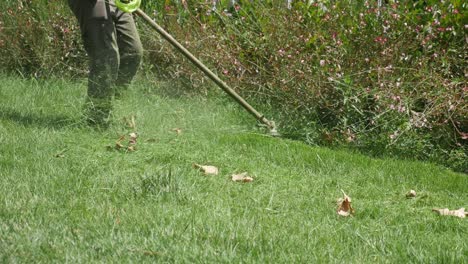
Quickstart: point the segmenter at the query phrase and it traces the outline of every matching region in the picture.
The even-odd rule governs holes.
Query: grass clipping
[[[337,201],[338,208],[337,209],[337,214],[341,216],[347,217],[353,214],[354,214],[354,210],[351,205],[351,199],[342,189],[341,191],[343,194],[343,198],[339,198]]]

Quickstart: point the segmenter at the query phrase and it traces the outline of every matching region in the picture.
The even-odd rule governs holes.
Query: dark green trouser
[[[84,45],[90,59],[90,68],[88,84],[88,101],[94,106],[108,113],[111,107],[111,99],[115,92],[119,93],[121,89],[127,87],[136,73],[141,61],[143,49],[141,43],[132,15],[128,13],[124,13],[114,6],[114,0],[68,0],[69,5],[79,22],[82,34]]]

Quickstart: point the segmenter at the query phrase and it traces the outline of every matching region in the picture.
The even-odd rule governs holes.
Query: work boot
[[[86,121],[89,126],[95,128],[99,130],[104,130],[108,128],[110,124],[111,119],[112,103],[110,99],[102,98],[88,98],[87,103],[86,101],[85,107]]]

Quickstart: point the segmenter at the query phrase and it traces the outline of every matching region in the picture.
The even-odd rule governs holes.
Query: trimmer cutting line
[[[179,51],[205,74],[223,90],[259,121],[265,125],[266,125],[269,130],[270,135],[275,136],[279,136],[274,121],[271,121],[266,118],[248,103],[229,86],[184,47],[175,39],[144,12],[139,7],[141,3],[141,0],[134,0],[124,3],[119,0],[115,0],[116,7],[125,12],[134,12],[142,18],[165,39]]]

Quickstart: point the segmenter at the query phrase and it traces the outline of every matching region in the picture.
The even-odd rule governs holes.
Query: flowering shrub
[[[151,15],[177,39],[250,101],[270,116],[274,116],[284,135],[303,140],[311,144],[344,145],[370,153],[429,160],[442,163],[460,171],[468,172],[468,123],[466,45],[466,4],[462,0],[440,1],[389,1],[380,8],[375,1],[334,1],[330,0],[292,1],[291,9],[286,8],[287,1],[238,1],[232,6],[227,1],[219,1],[215,6],[211,0],[177,1],[145,1],[142,8]],[[7,24],[16,23],[6,14],[0,14],[0,46],[1,66],[35,72],[68,72],[77,74],[75,68],[86,69],[75,23],[61,1],[49,1],[47,9],[56,8],[55,12],[37,15],[43,4],[26,1],[18,1],[34,6],[35,12],[14,9],[18,30],[7,31]],[[204,93],[207,86],[202,74],[191,65],[144,23],[140,23],[141,35],[146,51],[146,63],[144,67],[151,75],[176,80]],[[14,43],[10,34],[17,36],[25,31],[24,39]],[[16,57],[8,58],[13,51]]]
[[[78,26],[74,18],[66,5],[66,1],[46,1],[21,0],[17,1],[1,1],[0,6],[1,10],[6,10],[0,14],[0,67],[4,70],[19,72],[26,76],[47,76],[53,74],[64,74],[73,75],[85,73],[86,65],[86,56],[81,44],[81,39]]]
[[[347,1],[294,1],[291,10],[280,6],[287,1],[240,1],[232,9],[223,9],[223,2],[215,11],[210,1],[194,1],[190,6],[166,1],[164,10],[155,13],[162,23],[204,61],[210,63],[224,79],[238,89],[241,94],[275,116],[284,134],[316,144],[346,145],[376,154],[392,154],[403,157],[437,161],[467,173],[468,107],[466,100],[466,25],[462,23],[465,6],[461,1],[391,1],[379,9],[376,0],[353,4]],[[161,53],[153,54],[155,66],[166,60],[165,72],[190,80],[192,85],[201,83],[202,76],[179,57],[173,55],[174,51],[149,33],[147,42]]]

